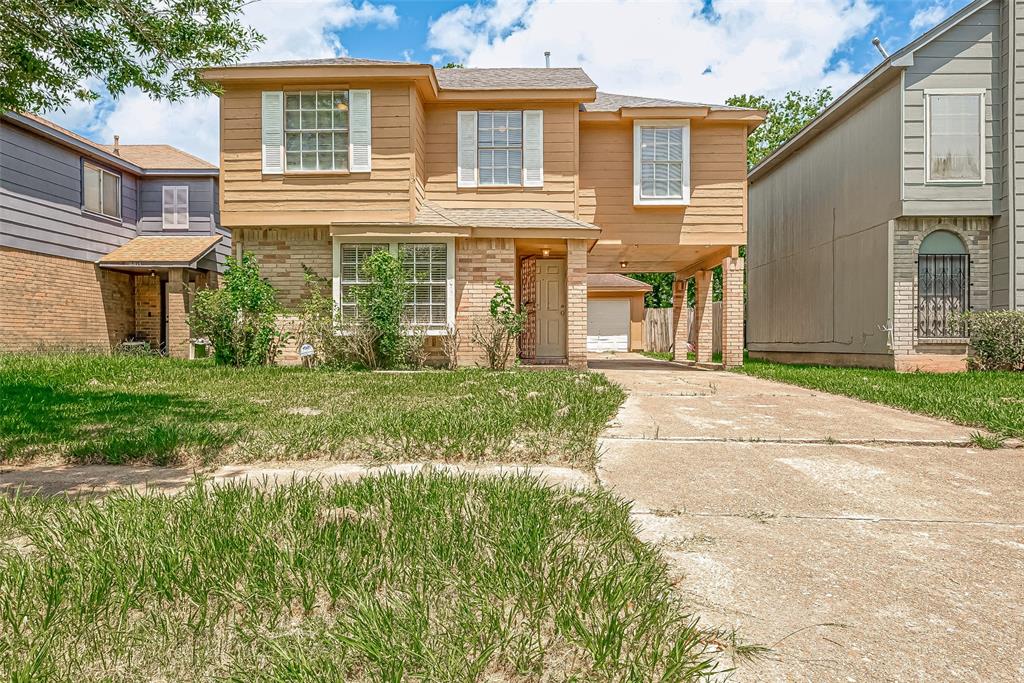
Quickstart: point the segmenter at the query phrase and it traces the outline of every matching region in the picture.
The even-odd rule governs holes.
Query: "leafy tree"
[[[727,105],[756,108],[767,112],[766,120],[747,138],[747,159],[749,167],[753,167],[801,130],[808,123],[822,112],[832,102],[833,96],[830,86],[808,93],[790,91],[782,98],[774,99],[758,95],[738,95],[728,98]]]
[[[644,304],[646,308],[668,308],[672,307],[672,288],[674,280],[674,273],[631,273],[627,276],[636,279],[651,285],[654,288],[652,292],[645,294]]]
[[[213,65],[237,62],[264,40],[261,35],[241,22],[239,16],[247,0],[0,0],[0,109],[40,112],[65,106],[74,98],[93,101],[100,96],[88,83],[96,79],[115,98],[134,86],[154,98],[172,100],[215,92],[216,86],[203,80],[200,72]]]
[[[441,68],[446,69],[459,69],[464,68],[464,65],[460,63],[448,62]]]

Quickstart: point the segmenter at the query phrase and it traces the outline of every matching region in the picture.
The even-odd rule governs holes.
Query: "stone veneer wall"
[[[101,269],[89,262],[0,247],[0,351],[33,351],[47,348],[110,351],[134,331],[133,277],[127,274]]]
[[[969,301],[973,310],[986,310],[989,306],[990,276],[990,241],[991,219],[975,217],[925,217],[921,218],[902,218],[895,221],[893,240],[893,271],[894,277],[892,339],[895,366],[897,370],[964,370],[967,347],[966,341],[958,340],[940,341],[919,339],[917,335],[918,323],[917,255],[920,244],[927,235],[936,230],[945,230],[957,234],[967,247],[970,261]]]

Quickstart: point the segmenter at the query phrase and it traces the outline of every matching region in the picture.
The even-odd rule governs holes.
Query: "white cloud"
[[[122,144],[172,144],[217,164],[219,155],[218,101],[215,97],[196,98],[174,103],[152,101],[139,91],[131,90],[115,102],[107,98],[99,102],[75,102],[64,112],[52,112],[46,115],[61,125],[88,134],[99,142],[109,143],[115,133],[120,135]],[[356,6],[352,0],[265,0],[245,5],[244,21],[268,38],[259,50],[247,57],[245,61],[261,61],[317,58],[348,55],[347,51],[338,39],[336,32],[344,28],[368,26],[392,27],[398,23],[398,15],[393,5],[376,5],[369,1]]]
[[[940,22],[952,13],[952,2],[936,2],[935,4],[919,9],[913,16],[910,21],[910,27],[913,32],[919,33],[931,28]]]
[[[845,42],[864,33],[879,11],[867,0],[715,0],[709,12],[702,0],[639,3],[620,0],[583,5],[572,0],[493,0],[472,5],[462,5],[439,17],[429,28],[428,47],[445,52],[468,66],[542,66],[544,50],[552,50],[552,66],[583,66],[604,91],[719,103],[736,93],[778,94],[790,89],[807,89],[830,84],[839,92],[859,77],[847,63],[831,64],[834,52]]]

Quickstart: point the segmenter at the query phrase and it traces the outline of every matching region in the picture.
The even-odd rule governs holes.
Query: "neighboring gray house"
[[[799,133],[751,171],[748,178],[750,207],[747,261],[749,273],[748,348],[751,356],[781,361],[941,370],[963,368],[968,342],[954,321],[957,310],[1024,309],[1024,38],[1024,0],[978,0],[884,60]]]
[[[168,145],[136,145],[100,145],[36,116],[7,112],[0,115],[0,351],[22,351],[45,347],[111,349],[128,339],[143,340],[176,356],[189,354],[184,319],[194,288],[213,284],[230,249],[230,235],[219,226],[218,167]]]

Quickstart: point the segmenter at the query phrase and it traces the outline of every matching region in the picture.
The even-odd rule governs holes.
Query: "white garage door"
[[[628,299],[589,299],[588,304],[588,330],[587,345],[588,351],[629,351],[629,330],[630,316]]]

